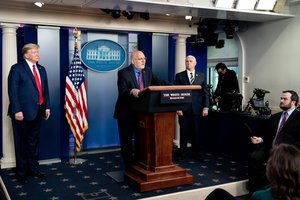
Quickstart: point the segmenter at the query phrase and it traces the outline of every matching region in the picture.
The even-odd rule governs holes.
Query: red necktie
[[[36,70],[36,66],[34,64],[33,66],[33,72],[36,83],[39,93],[39,104],[40,106],[43,102],[43,97],[41,84]]]
[[[142,77],[142,73],[140,72],[138,72],[138,78],[140,90],[143,90],[144,88],[143,80]]]
[[[278,129],[277,135],[275,141],[274,145],[275,144],[278,145],[280,141],[280,138],[282,134],[281,131],[284,125],[284,124],[286,121],[288,113],[286,112],[284,112],[283,115],[283,117],[281,121],[280,125]]]

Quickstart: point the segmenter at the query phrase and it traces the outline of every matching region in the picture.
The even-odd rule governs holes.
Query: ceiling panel
[[[108,9],[116,9],[133,11],[138,12],[147,12],[155,14],[170,14],[174,16],[179,16],[192,15],[193,17],[226,19],[231,20],[245,21],[262,22],[283,19],[293,17],[293,15],[287,14],[283,14],[271,12],[259,11],[240,10],[234,9],[227,9],[217,8],[213,6],[212,1],[208,0],[197,1],[197,5],[194,1],[188,0],[151,0],[153,1],[145,0],[41,0],[46,4],[51,4],[61,6],[70,6],[89,8]],[[14,1],[31,3],[36,2],[33,0],[12,0]]]

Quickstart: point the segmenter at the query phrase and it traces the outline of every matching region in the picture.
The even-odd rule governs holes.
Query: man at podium
[[[186,70],[176,74],[174,84],[177,85],[201,85],[202,89],[200,90],[196,90],[192,92],[192,102],[185,110],[181,111],[176,111],[179,116],[180,130],[180,149],[178,157],[178,160],[182,161],[186,159],[189,155],[187,144],[190,140],[192,144],[192,156],[197,160],[201,159],[199,152],[199,147],[201,127],[200,122],[201,118],[208,115],[209,103],[209,95],[207,87],[206,78],[205,74],[195,71],[195,67],[197,62],[195,57],[191,55],[186,57],[185,63],[186,65]]]
[[[153,74],[150,68],[145,67],[146,61],[146,57],[142,51],[133,51],[131,57],[131,63],[128,67],[121,69],[118,73],[118,98],[115,107],[114,118],[117,119],[120,140],[121,150],[122,155],[126,171],[132,164],[134,160],[134,142],[135,134],[138,130],[138,125],[136,113],[132,110],[130,105],[133,99],[139,97],[139,93],[145,88],[152,85],[171,85],[168,81],[161,80]]]

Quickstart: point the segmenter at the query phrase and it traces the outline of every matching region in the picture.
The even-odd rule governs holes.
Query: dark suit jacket
[[[115,107],[114,118],[119,119],[123,117],[127,118],[130,117],[130,114],[133,114],[130,108],[131,102],[133,97],[130,93],[131,90],[136,88],[136,89],[140,88],[136,78],[134,70],[134,66],[130,65],[128,67],[121,69],[118,73],[118,98]],[[161,80],[153,74],[150,68],[146,67],[142,70],[143,75],[143,79],[144,85],[145,88],[152,85],[169,85],[171,84],[167,81]]]
[[[237,78],[236,73],[232,70],[227,69],[225,75],[223,75],[219,76],[218,83],[215,93],[216,96],[221,96],[221,97],[225,95],[229,92],[230,93],[234,91],[237,92],[239,92],[239,87]]]
[[[293,145],[300,149],[300,113],[298,110],[294,110],[285,123],[281,131],[282,132],[280,141],[282,142],[280,143],[285,143]],[[264,139],[264,142],[267,147],[270,148],[272,147],[272,143],[275,137],[282,112],[274,114],[270,117],[269,122],[269,130],[266,135]]]
[[[12,117],[14,117],[14,114],[18,112],[23,112],[24,120],[32,120],[36,117],[39,110],[39,94],[37,86],[32,71],[25,60],[12,66],[8,78],[8,92],[10,104],[9,103],[8,114]],[[44,101],[43,105],[45,109],[50,109],[50,102],[48,86],[47,76],[45,68],[37,63],[37,68],[39,71]]]
[[[207,87],[206,78],[204,74],[196,71],[195,74],[195,80],[193,84],[194,85],[201,85],[202,89],[198,91],[196,90],[192,91],[192,103],[183,111],[187,113],[198,114],[202,114],[202,111],[204,107],[208,108],[209,106],[209,95]],[[174,84],[177,85],[190,85],[189,76],[188,78],[187,72],[186,70],[176,74]]]

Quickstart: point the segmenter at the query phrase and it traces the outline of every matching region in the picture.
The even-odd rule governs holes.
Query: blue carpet
[[[28,183],[24,184],[20,184],[16,181],[15,176],[14,169],[1,169],[0,174],[12,200],[44,200],[48,199],[53,200],[94,200],[98,199],[105,200],[130,200],[143,198],[194,189],[237,181],[247,179],[247,162],[238,160],[226,155],[207,153],[203,154],[203,161],[190,160],[185,162],[178,162],[174,159],[174,163],[186,169],[194,177],[194,184],[177,187],[139,193],[129,187],[123,182],[116,181],[107,174],[107,172],[117,172],[123,170],[123,166],[120,151],[103,153],[82,155],[78,157],[87,160],[81,165],[75,166],[67,165],[63,163],[58,163],[41,166],[41,171],[45,173],[48,177],[41,179],[30,177]]]

